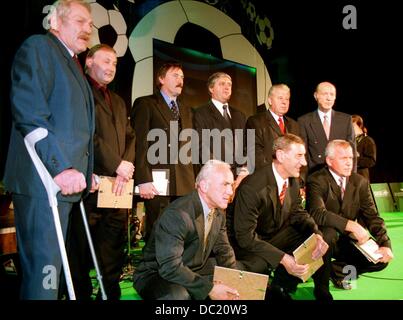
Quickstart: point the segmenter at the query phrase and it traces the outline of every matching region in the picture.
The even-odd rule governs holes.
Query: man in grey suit
[[[136,270],[134,276],[134,287],[143,299],[186,300],[193,299],[202,300],[208,297],[213,300],[218,299],[227,299],[232,300],[238,298],[238,292],[222,283],[213,283],[212,278],[214,265],[232,268],[237,268],[234,252],[228,241],[226,230],[226,221],[224,212],[233,193],[233,176],[229,165],[218,160],[209,160],[201,169],[196,179],[196,190],[185,196],[178,199],[170,204],[155,224],[149,240],[143,250],[143,258]]]
[[[179,196],[183,196],[194,189],[194,173],[192,163],[185,163],[180,159],[170,156],[177,153],[176,148],[180,148],[189,141],[179,141],[179,135],[182,130],[193,128],[191,109],[185,106],[179,99],[184,83],[184,75],[181,64],[174,62],[167,62],[160,67],[156,75],[156,83],[158,91],[151,95],[137,98],[134,102],[131,114],[131,122],[136,134],[135,184],[139,186],[140,197],[143,198],[146,211],[145,216],[145,240],[147,241],[154,223],[168,204]],[[154,183],[152,173],[154,169],[167,170],[169,182],[169,191],[167,196],[159,195]],[[149,132],[162,132],[167,141],[161,146],[167,149],[156,152],[154,146],[159,141],[148,141]]]
[[[272,162],[273,141],[278,137],[288,133],[299,135],[299,125],[295,120],[287,116],[285,116],[289,110],[290,100],[290,88],[285,84],[275,84],[269,89],[268,98],[269,109],[265,112],[261,112],[249,117],[246,123],[246,129],[255,129],[255,145],[248,145],[248,155],[253,153],[255,157],[255,166],[257,170],[267,164]]]
[[[318,84],[314,93],[314,97],[317,102],[318,106],[317,110],[306,114],[298,118],[298,122],[300,126],[300,135],[305,142],[307,150],[308,170],[309,174],[325,166],[325,149],[328,141],[336,139],[341,139],[349,141],[353,148],[355,155],[355,134],[353,129],[351,116],[347,114],[332,110],[336,100],[336,88],[331,82],[323,82]]]
[[[4,180],[7,189],[12,193],[18,242],[18,248],[22,269],[22,285],[20,295],[22,299],[58,299],[61,258],[52,213],[45,188],[24,145],[24,137],[39,126],[48,130],[48,135],[36,144],[37,154],[61,191],[58,197],[58,207],[62,229],[65,236],[69,220],[69,215],[73,205],[79,201],[83,193],[95,185],[92,175],[93,167],[93,135],[94,125],[93,112],[94,104],[91,89],[81,70],[73,58],[87,48],[92,30],[92,20],[89,5],[82,0],[61,0],[56,3],[50,19],[50,32],[45,35],[34,35],[25,41],[16,54],[12,69],[11,106],[13,119],[11,137]]]

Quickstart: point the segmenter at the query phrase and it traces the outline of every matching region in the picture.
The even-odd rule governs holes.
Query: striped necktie
[[[286,193],[287,187],[287,181],[284,181],[284,183],[281,191],[279,197],[281,205],[283,205]]]

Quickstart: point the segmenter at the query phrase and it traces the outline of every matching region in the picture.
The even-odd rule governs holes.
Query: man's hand
[[[122,177],[126,179],[127,181],[133,177],[134,170],[134,166],[133,163],[124,160],[123,159],[116,170],[117,175]]]
[[[285,254],[281,260],[280,262],[285,268],[288,273],[294,276],[299,277],[304,275],[309,270],[309,266],[306,264],[303,265],[297,264],[293,256],[289,255],[290,254]]]
[[[367,230],[358,223],[352,220],[348,220],[345,231],[351,232],[351,233],[350,237],[356,240],[357,240],[358,244],[362,244],[366,242],[369,238],[369,234]]]
[[[92,182],[91,186],[90,193],[93,193],[99,189],[100,182],[100,178],[96,174],[92,174]]]
[[[153,199],[155,195],[157,195],[159,194],[157,190],[154,186],[152,182],[147,182],[149,183],[144,183],[139,185],[139,192],[141,197],[145,199]]]
[[[394,257],[393,253],[391,249],[387,247],[380,247],[377,251],[378,254],[379,252],[383,256],[379,261],[383,263],[387,263],[393,259]]]
[[[215,283],[212,289],[209,294],[209,297],[213,300],[239,300],[239,294],[237,290],[221,283]]]
[[[316,234],[317,241],[316,246],[312,253],[312,259],[316,260],[322,257],[327,251],[329,247],[327,243],[323,240],[322,236],[318,234]]]
[[[80,172],[75,169],[66,169],[54,177],[55,183],[60,187],[62,195],[71,195],[79,193],[83,191],[87,187],[86,182],[84,174]]]
[[[122,195],[127,182],[130,181],[119,175],[115,178],[115,181],[112,188],[112,191],[115,195],[120,196]]]

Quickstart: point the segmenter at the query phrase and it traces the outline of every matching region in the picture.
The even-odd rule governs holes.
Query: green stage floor
[[[343,290],[334,288],[330,283],[331,292],[335,300],[403,300],[403,212],[393,212],[391,213],[382,213],[381,215],[385,220],[389,235],[392,241],[392,246],[394,258],[387,268],[382,271],[374,273],[368,273],[361,276],[357,280],[352,282],[353,290]],[[122,292],[122,296],[121,300],[141,300],[141,298],[132,287],[131,276],[127,275],[121,283]],[[307,282],[299,285],[297,291],[294,295],[294,300],[313,300],[313,284],[312,280],[308,280]],[[140,248],[133,250],[136,257],[140,252]]]

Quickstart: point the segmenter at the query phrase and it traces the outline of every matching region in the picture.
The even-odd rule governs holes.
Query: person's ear
[[[200,186],[201,191],[204,193],[206,193],[208,190],[209,185],[207,181],[205,180],[201,180],[199,184]]]

